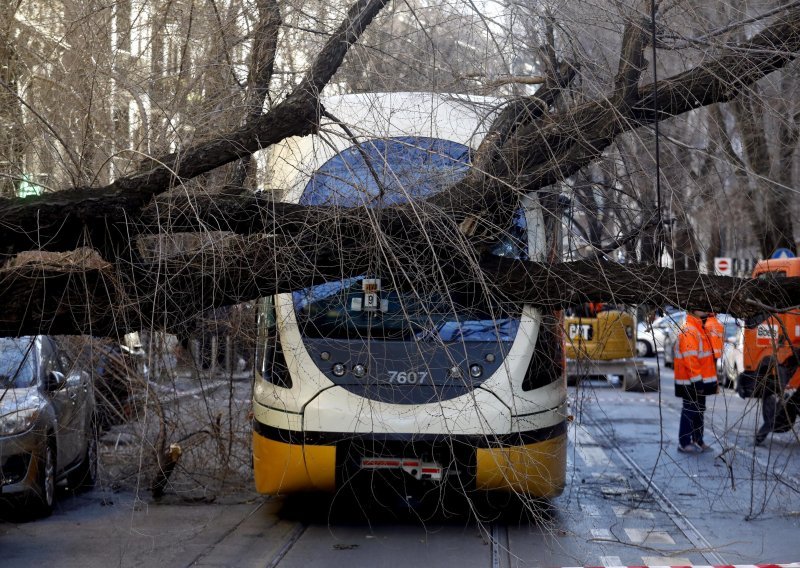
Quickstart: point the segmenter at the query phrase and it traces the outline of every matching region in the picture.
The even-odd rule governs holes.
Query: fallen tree
[[[66,334],[115,335],[125,330],[155,328],[184,333],[192,328],[195,316],[207,308],[235,304],[280,292],[288,292],[326,280],[363,274],[370,265],[369,254],[346,255],[336,260],[314,256],[321,250],[310,245],[307,258],[287,254],[285,243],[266,238],[232,242],[221,249],[217,246],[121,270],[94,257],[69,264],[38,259],[0,271],[0,301],[4,307],[0,323],[0,336],[41,333]],[[439,259],[440,272],[453,274],[453,286],[470,285],[493,296],[499,302],[529,303],[544,309],[556,309],[588,301],[693,307],[745,317],[773,310],[796,308],[800,297],[800,278],[753,280],[700,274],[695,271],[667,269],[648,265],[593,261],[538,263],[486,256],[477,263],[467,279],[463,264],[456,274],[452,260]]]
[[[513,101],[500,113],[465,179],[425,202],[388,208],[367,216],[357,210],[307,207],[273,201],[263,195],[202,195],[179,198],[167,193],[152,204],[152,198],[186,181],[290,137],[316,133],[325,110],[318,97],[352,45],[385,4],[385,0],[357,1],[293,92],[267,113],[206,143],[149,161],[139,172],[101,188],[74,188],[41,197],[0,201],[0,242],[7,259],[26,250],[60,252],[88,246],[100,253],[66,260],[46,255],[7,265],[1,272],[3,312],[0,335],[14,335],[40,332],[105,334],[146,327],[173,329],[189,327],[198,312],[365,271],[376,251],[359,245],[381,239],[393,242],[393,265],[417,267],[415,281],[430,267],[453,276],[450,283],[487,287],[500,298],[552,307],[593,299],[635,304],[645,303],[703,307],[747,316],[769,307],[782,309],[800,303],[797,284],[793,279],[765,284],[642,265],[595,262],[545,264],[498,261],[483,253],[507,227],[523,193],[536,192],[570,176],[599,156],[620,133],[704,106],[730,100],[743,89],[792,61],[800,49],[800,7],[791,8],[761,33],[690,70],[649,85],[640,85],[647,35],[641,21],[627,23],[616,81],[611,96],[556,109],[560,84],[547,84],[536,96]],[[137,238],[156,236],[166,226],[172,233],[217,231],[242,235],[204,248],[150,258],[136,249]],[[420,236],[436,246],[419,248]]]

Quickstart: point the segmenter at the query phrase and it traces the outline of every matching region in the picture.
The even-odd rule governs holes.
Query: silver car
[[[637,356],[642,357],[646,357],[654,355],[658,352],[665,351],[665,359],[668,348],[671,350],[674,340],[685,320],[686,312],[673,312],[655,320],[650,326],[643,322],[639,323],[637,331]]]
[[[57,482],[65,481],[72,489],[94,486],[97,470],[97,450],[93,419],[94,400],[90,374],[74,367],[52,338],[44,336],[17,338],[0,338],[0,497],[33,516],[45,516],[52,512]]]
[[[731,318],[730,320],[722,322],[725,328],[725,341],[721,358],[718,362],[719,368],[719,374],[722,385],[729,388],[736,389],[739,374],[744,370],[743,359],[744,333],[744,320]]]
[[[686,320],[686,312],[679,312],[673,322],[676,324],[668,330],[665,335],[663,356],[664,358],[664,365],[669,368],[674,367],[674,356],[678,335]]]

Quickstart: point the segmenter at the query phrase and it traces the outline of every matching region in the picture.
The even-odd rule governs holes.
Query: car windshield
[[[397,287],[389,278],[381,278],[379,267],[376,273],[322,284],[294,292],[293,301],[301,332],[308,337],[324,337],[344,339],[360,339],[466,341],[513,341],[519,325],[520,306],[500,304],[475,286],[470,290],[430,289],[414,286]],[[400,137],[367,141],[337,154],[316,171],[308,183],[300,200],[300,204],[376,208],[398,204],[432,195],[463,177],[469,168],[471,152],[467,146],[447,140],[422,137]],[[519,211],[506,237],[492,252],[497,256],[527,259],[527,230],[524,214]]]
[[[36,376],[33,355],[33,338],[25,337],[21,338],[0,338],[0,388],[24,388],[34,385]]]
[[[787,272],[782,270],[775,270],[773,271],[763,272],[758,274],[757,278],[761,280],[766,280],[770,279],[783,278],[787,277]]]

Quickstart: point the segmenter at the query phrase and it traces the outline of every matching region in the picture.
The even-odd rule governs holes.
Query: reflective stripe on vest
[[[695,350],[691,350],[693,351],[687,351],[683,353],[677,351],[674,355],[674,359],[682,359],[685,357],[694,356],[698,356],[698,352]]]

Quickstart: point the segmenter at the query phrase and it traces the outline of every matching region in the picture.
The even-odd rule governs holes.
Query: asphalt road
[[[504,501],[496,496],[488,504],[477,504],[478,523],[460,498],[447,498],[437,507],[402,503],[371,495],[264,499],[246,490],[215,498],[213,502],[171,494],[155,502],[144,489],[102,487],[80,496],[61,495],[54,516],[34,522],[0,521],[0,565],[99,566],[210,566],[309,567],[338,565],[359,566],[452,566],[469,567],[619,565],[740,564],[800,561],[800,468],[798,431],[773,436],[764,447],[752,447],[759,412],[755,401],[743,401],[730,392],[709,399],[706,437],[713,450],[696,456],[676,453],[679,400],[672,395],[672,372],[663,368],[661,393],[627,393],[607,382],[584,383],[570,391],[570,467],[567,491],[548,505]],[[374,504],[383,499],[388,507]]]

